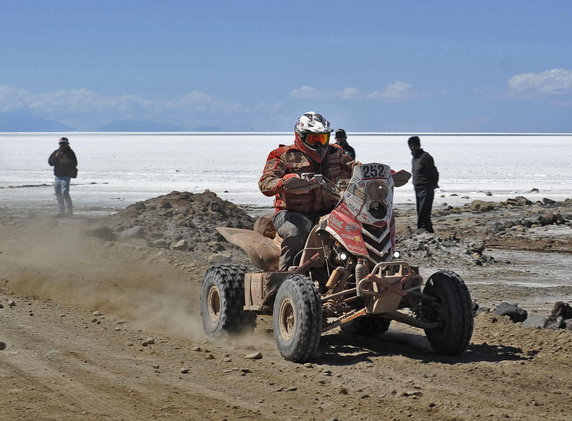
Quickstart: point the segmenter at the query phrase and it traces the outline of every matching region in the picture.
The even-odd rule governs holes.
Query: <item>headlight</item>
[[[377,201],[373,201],[369,207],[369,211],[372,216],[377,219],[382,219],[386,216],[387,212],[387,205],[383,202]]]

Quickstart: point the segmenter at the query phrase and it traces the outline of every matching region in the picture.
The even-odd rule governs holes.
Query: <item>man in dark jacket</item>
[[[439,174],[431,155],[422,149],[420,143],[420,138],[417,136],[413,136],[408,139],[408,146],[413,156],[412,161],[412,166],[413,184],[415,190],[418,220],[417,228],[432,233],[434,232],[431,220],[431,214],[434,197],[434,189],[438,188]]]
[[[69,141],[66,137],[62,137],[59,141],[59,148],[51,154],[48,161],[49,165],[54,167],[54,171],[55,179],[54,184],[55,192],[59,207],[58,217],[69,216],[73,216],[73,210],[72,201],[69,193],[70,189],[70,181],[77,176],[77,159],[75,153],[69,146]]]
[[[356,157],[354,148],[347,143],[347,135],[344,129],[337,129],[335,133],[335,140],[338,145],[341,146],[345,153],[350,156],[354,161]]]

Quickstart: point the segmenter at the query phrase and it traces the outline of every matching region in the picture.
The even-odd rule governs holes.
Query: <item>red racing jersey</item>
[[[344,151],[340,146],[334,144],[329,145],[328,152],[322,161],[318,163],[311,159],[294,144],[280,146],[269,153],[262,175],[259,180],[259,187],[262,193],[267,196],[275,196],[274,203],[276,210],[290,210],[306,214],[327,212],[337,204],[338,198],[327,191],[323,185],[301,194],[286,193],[283,186],[284,177],[290,174],[302,175],[304,173],[322,174],[324,178],[335,184],[338,180],[350,178],[354,162]]]

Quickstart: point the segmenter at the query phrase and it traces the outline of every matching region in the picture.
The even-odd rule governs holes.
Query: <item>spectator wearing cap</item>
[[[356,156],[354,148],[349,145],[347,141],[347,137],[346,133],[344,129],[337,129],[335,133],[335,140],[338,145],[343,149],[345,154],[349,155],[354,161]]]
[[[73,214],[73,207],[70,195],[70,186],[71,178],[77,177],[77,159],[74,151],[70,148],[68,138],[62,137],[59,141],[59,148],[52,153],[48,160],[49,165],[54,167],[54,177],[55,175],[54,187],[59,209],[57,217],[62,217],[66,216],[71,217]]]

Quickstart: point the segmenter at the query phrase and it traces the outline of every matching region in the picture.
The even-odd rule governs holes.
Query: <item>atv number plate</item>
[[[387,178],[386,165],[373,163],[374,164],[363,164],[362,169],[363,179],[380,178]]]

